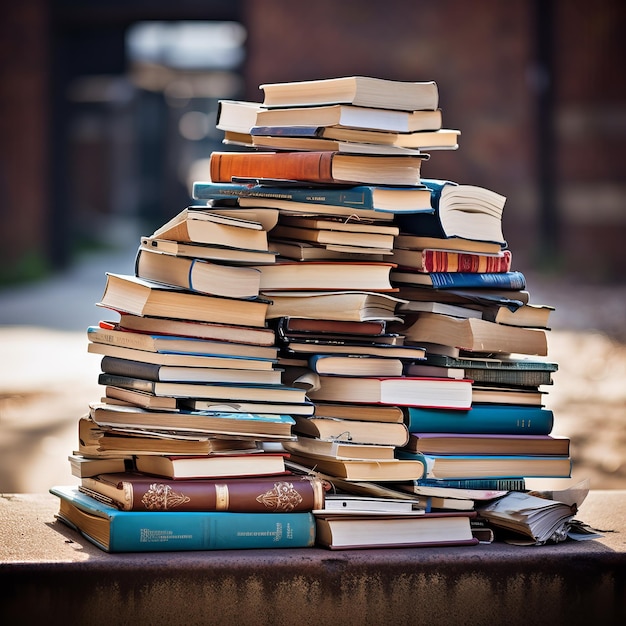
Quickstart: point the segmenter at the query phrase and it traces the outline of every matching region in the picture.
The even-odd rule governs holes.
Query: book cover
[[[274,200],[315,205],[311,210],[320,205],[346,207],[354,211],[359,209],[383,212],[401,210],[412,211],[425,211],[431,214],[433,210],[430,204],[430,190],[424,186],[402,187],[385,187],[373,185],[328,186],[294,185],[293,181],[287,181],[278,179],[261,181],[250,179],[246,183],[226,182],[194,182],[192,189],[193,197],[202,200],[213,200],[243,198]]]
[[[421,272],[435,273],[446,272],[471,273],[501,273],[511,271],[512,257],[510,250],[504,250],[498,254],[494,255],[479,254],[466,252],[457,252],[433,249],[412,250],[395,247],[393,260],[401,268],[407,268]]]
[[[522,434],[545,435],[550,434],[554,423],[554,416],[551,410],[542,407],[488,404],[474,404],[470,409],[465,411],[434,409],[430,409],[419,407],[408,407],[405,412],[409,432],[438,432],[488,434]]]
[[[404,268],[399,268],[391,272],[392,282],[428,286],[437,289],[455,289],[460,290],[478,288],[517,291],[526,289],[526,280],[524,274],[518,271],[498,272],[430,272],[426,273],[411,271]]]
[[[285,513],[309,511],[323,507],[326,484],[322,480],[309,476],[281,476],[269,477],[263,476],[211,479],[174,480],[129,472],[122,473],[118,472],[83,478],[79,490],[105,503],[123,510],[152,511],[220,511],[258,513]]]
[[[313,546],[315,537],[315,521],[311,512],[275,513],[121,511],[113,507],[103,504],[71,487],[55,486],[49,492],[60,498],[58,519],[79,532],[87,539],[103,550],[109,552],[157,552],[172,551],[309,547]]]

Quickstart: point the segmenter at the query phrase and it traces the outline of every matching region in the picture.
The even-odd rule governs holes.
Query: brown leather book
[[[421,163],[425,155],[410,156],[368,155],[345,154],[329,151],[286,151],[284,152],[212,152],[210,159],[210,177],[212,182],[231,182],[233,178],[270,179],[278,179],[320,183],[358,183],[378,185],[420,185]]]
[[[150,510],[159,511],[171,510],[184,511],[270,512],[275,513],[303,512],[323,508],[325,491],[329,484],[324,480],[310,476],[284,474],[277,476],[212,479],[172,480],[133,472],[104,474],[83,478],[79,487],[81,491],[100,501],[123,510],[146,511]]]

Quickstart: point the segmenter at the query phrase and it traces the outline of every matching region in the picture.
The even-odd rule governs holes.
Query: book
[[[90,403],[89,414],[94,423],[99,426],[142,428],[155,431],[162,430],[177,432],[229,435],[256,438],[292,438],[291,430],[295,420],[287,415],[265,414],[249,414],[222,412],[181,411],[174,416],[169,412],[149,411],[134,407],[96,403]]]
[[[486,188],[470,185],[460,185],[451,181],[431,179],[424,179],[420,182],[431,189],[431,201],[434,212],[408,215],[399,215],[397,222],[403,232],[416,235],[442,238],[459,237],[471,240],[487,241],[506,246],[502,230],[502,215],[506,198]]]
[[[449,498],[457,500],[468,500],[473,503],[476,501],[487,501],[502,497],[508,493],[509,489],[468,488],[447,486],[450,481],[445,480],[427,479],[422,479],[409,484],[405,483],[400,483],[395,486],[399,489],[415,494],[428,497],[436,497]],[[419,483],[429,480],[431,484],[425,485]],[[431,483],[442,482],[441,486]]]
[[[280,331],[283,336],[289,336],[293,333],[302,333],[364,336],[383,335],[386,330],[386,321],[382,320],[362,321],[344,321],[321,319],[303,318],[287,316],[276,320],[276,326]]]
[[[190,291],[225,297],[238,298],[254,298],[258,296],[261,276],[259,271],[251,267],[230,266],[201,259],[181,257],[168,254],[140,248],[137,253],[135,267],[135,275],[140,278],[182,288]]]
[[[72,475],[79,478],[85,478],[95,476],[99,474],[105,473],[124,472],[133,468],[133,461],[131,455],[125,456],[102,458],[89,458],[75,453],[68,455],[68,459]]]
[[[264,475],[286,474],[284,455],[279,453],[260,452],[251,454],[220,454],[196,456],[135,455],[135,466],[137,471],[146,474],[169,478],[173,480],[227,477],[242,477]]]
[[[267,135],[252,135],[246,145],[264,150],[285,151],[322,151],[334,152],[338,154],[352,154],[393,155],[397,156],[422,154],[419,149],[386,144],[379,144],[361,143],[341,141],[313,136],[307,136],[303,137],[290,135],[271,136]],[[259,129],[268,127],[255,127]]]
[[[403,375],[403,361],[397,358],[380,358],[368,355],[347,355],[313,354],[309,359],[309,366],[314,372],[324,375],[359,376],[385,376],[398,377]]]
[[[311,454],[334,458],[339,460],[362,459],[394,459],[394,450],[395,446],[391,445],[361,443],[353,442],[349,440],[326,440],[313,437],[298,436],[296,440],[284,442],[283,447],[287,452],[304,455]]]
[[[514,292],[525,289],[526,285],[525,277],[520,271],[498,272],[422,272],[412,271],[406,268],[399,268],[391,273],[393,283],[403,283],[431,287],[438,289],[462,289],[467,290],[483,288],[503,290],[508,290]]]
[[[345,291],[269,291],[264,294],[270,300],[266,315],[268,320],[287,316],[329,320],[364,321],[380,320],[389,321],[403,321],[394,311],[401,300],[387,293],[357,290],[347,290]]]
[[[415,377],[389,377],[385,378],[363,377],[319,376],[319,388],[308,392],[308,396],[312,400],[391,404],[402,406],[440,407],[459,409],[470,409],[472,385],[470,380],[438,379]]]
[[[475,382],[472,388],[472,402],[477,404],[484,403],[499,405],[522,405],[540,407],[544,405],[544,398],[545,392],[534,387],[505,387]]]
[[[347,103],[359,106],[411,111],[425,109],[438,109],[438,87],[434,81],[412,82],[396,81],[364,76],[349,76],[317,80],[261,84],[260,88],[264,93],[263,107],[311,106],[332,103]]]
[[[572,520],[586,496],[586,491],[571,489],[561,495],[562,500],[547,498],[540,494],[513,492],[498,500],[487,503],[479,508],[479,515],[498,531],[498,535],[508,536],[511,543],[542,545],[550,541],[557,542],[562,541],[566,535],[563,531],[568,521]],[[568,491],[573,492],[566,496]]]
[[[420,185],[420,172],[424,155],[399,156],[385,155],[347,154],[326,151],[278,152],[219,152],[215,151],[211,153],[209,164],[211,182],[230,182],[234,178],[278,178],[324,184],[347,183],[381,185]],[[167,238],[167,233],[156,232],[153,236]],[[249,245],[240,247],[253,247]]]
[[[396,423],[404,421],[404,410],[400,407],[389,405],[369,405],[340,402],[334,403],[317,401],[313,403],[314,407],[314,416],[320,418],[330,418],[363,421],[387,422]]]
[[[532,370],[528,369],[524,370],[506,369],[469,368],[464,370],[466,377],[472,379],[476,385],[498,385],[520,387],[535,387],[553,384],[552,373],[547,370]]]
[[[254,266],[260,271],[260,291],[304,290],[323,291],[338,290],[389,291],[393,290],[389,277],[393,264],[385,263],[351,262],[320,262],[314,261],[306,262],[278,261],[274,265]]]
[[[394,236],[393,233],[375,232],[373,229],[369,232],[361,228],[350,229],[350,223],[342,222],[335,223],[330,220],[316,220],[303,218],[295,220],[285,220],[281,222],[273,229],[271,236],[280,239],[293,240],[328,245],[348,246],[386,250],[392,250]],[[345,228],[336,226],[345,226]]]
[[[381,109],[343,104],[331,104],[306,107],[292,107],[269,109],[260,109],[257,113],[254,126],[310,126],[321,127],[330,126],[404,133],[414,132],[424,125],[422,111],[404,111]]]
[[[123,473],[109,473],[83,479],[79,488],[83,492],[105,503],[125,511],[219,511],[261,513],[286,513],[308,511],[324,507],[325,483],[319,479],[307,476],[253,477],[214,480],[208,479],[172,480],[127,472]]]
[[[398,187],[380,186],[369,184],[344,186],[294,185],[293,181],[248,179],[246,182],[234,183],[229,182],[195,181],[192,186],[193,197],[200,200],[233,199],[248,200],[252,206],[270,206],[273,201],[279,202],[278,208],[288,211],[290,206],[303,205],[302,210],[308,207],[308,213],[314,215],[323,213],[324,206],[335,207],[341,214],[344,210],[348,216],[367,217],[374,220],[389,221],[393,219],[393,211],[432,211],[430,203],[430,190],[425,186]]]
[[[544,359],[539,359],[518,355],[482,356],[458,356],[454,357],[445,355],[428,353],[425,362],[435,365],[464,368],[472,371],[479,369],[501,371],[499,370],[526,371],[542,371],[550,373],[554,372],[558,370],[558,363],[548,361]]]
[[[406,340],[414,343],[427,342],[436,343],[453,346],[467,351],[493,353],[516,353],[530,355],[546,356],[548,351],[546,331],[542,329],[529,329],[521,327],[510,327],[479,319],[465,318],[465,319],[434,313],[420,313],[415,320],[403,329]]]
[[[393,514],[408,513],[408,514],[421,513],[421,511],[416,511],[411,500],[386,498],[363,495],[356,495],[345,493],[332,493],[330,492],[326,494],[324,506],[322,510],[314,510],[314,513],[338,513],[343,512],[350,515],[356,513],[372,513],[377,512],[389,514]]]
[[[223,99],[218,101],[218,107],[216,117],[216,128],[220,130],[245,135],[249,134],[251,128],[256,122],[257,113],[262,107],[262,103],[240,100],[233,100]]]
[[[221,297],[189,292],[181,289],[127,275],[107,273],[104,292],[98,306],[136,315],[228,324],[236,324],[245,326],[264,327],[268,302],[262,299],[250,300]]]
[[[295,423],[292,429],[295,433],[330,441],[364,444],[370,444],[390,446],[404,446],[409,440],[409,433],[406,425],[402,423],[367,421],[361,421],[357,419],[345,419],[333,417],[322,417],[316,414],[311,417],[294,416]]]
[[[297,339],[293,338],[285,340],[284,352],[291,354],[300,354],[304,355],[322,353],[330,355],[341,355],[364,356],[407,360],[424,358],[425,348],[415,346],[390,344],[376,341],[364,342],[349,341],[344,339],[309,339],[303,338]]]
[[[463,379],[467,378],[472,380],[471,376],[466,375],[465,370],[461,368],[455,368],[432,365],[425,364],[417,362],[418,363],[408,363],[405,368],[404,372],[406,376],[423,377],[446,378]]]
[[[397,292],[402,299],[408,302],[418,301],[432,301],[436,298],[439,303],[456,304],[467,307],[472,306],[479,309],[485,306],[506,306],[513,309],[521,307],[528,302],[530,295],[528,291],[524,289],[513,290],[509,289],[497,289],[486,287],[456,288],[437,288],[432,285],[404,284],[399,282]]]
[[[393,260],[400,268],[409,268],[421,272],[429,272],[496,273],[509,272],[511,268],[512,256],[510,250],[504,250],[497,254],[492,255],[464,252],[457,252],[433,249],[413,250],[394,247]]]
[[[101,361],[101,371],[113,375],[156,381],[188,383],[226,383],[272,385],[279,385],[281,381],[281,371],[274,369],[265,369],[267,370],[192,366],[188,367],[155,363],[149,363],[111,356],[104,356]]]
[[[325,514],[316,513],[316,543],[332,550],[374,548],[476,545],[479,541],[472,536],[470,521],[470,512],[434,512],[411,516],[360,516],[356,514],[352,516]]]
[[[186,337],[226,343],[231,354],[236,354],[236,347],[232,344],[246,344],[250,346],[274,346],[274,331],[263,326],[257,328],[227,323],[222,323],[195,321],[183,318],[179,319],[157,317],[148,315],[142,316],[121,312],[118,325],[120,330],[157,335],[166,335]],[[218,347],[214,345],[215,351]]]
[[[278,222],[279,212],[277,209],[266,207],[242,207],[233,203],[233,199],[213,200],[208,200],[207,204],[213,214],[247,220],[261,224],[262,228],[268,232],[274,228]],[[237,249],[230,250],[235,254],[238,252],[255,252]],[[266,259],[269,253],[258,252]]]
[[[492,478],[470,479],[437,479],[424,477],[413,482],[414,485],[440,488],[467,489],[471,490],[508,491],[524,491],[526,488],[526,482],[524,478],[517,477],[513,478]]]
[[[469,239],[454,236],[448,237],[434,237],[404,232],[400,232],[395,239],[395,246],[399,248],[413,250],[419,250],[430,249],[463,253],[484,254],[498,254],[504,249],[501,243]]]
[[[167,354],[241,357],[245,359],[276,360],[277,348],[271,344],[267,336],[271,333],[260,330],[258,334],[264,337],[266,345],[239,343],[228,340],[217,340],[170,334],[155,334],[141,330],[142,326],[154,323],[157,327],[161,321],[165,327],[168,321],[149,318],[140,318],[127,315],[122,315],[119,323],[102,321],[96,326],[90,326],[87,330],[87,337],[90,342],[107,346],[117,346],[134,350]],[[180,326],[185,329],[195,326],[191,323],[180,322]],[[134,325],[138,326],[136,331],[124,328],[126,324]],[[254,336],[255,329],[242,329],[240,330]],[[225,330],[232,330],[233,336],[237,329],[233,327],[225,327]]]
[[[205,244],[195,244],[148,237],[142,237],[140,241],[140,248],[179,257],[192,258],[234,264],[251,264],[274,263],[276,253],[272,251],[250,250],[239,248],[231,248],[224,246]]]
[[[537,407],[517,405],[503,405],[474,404],[470,409],[465,411],[433,409],[418,407],[409,407],[406,411],[406,423],[410,432],[437,432],[479,434],[514,434],[547,435],[551,433],[554,423],[554,415],[552,410],[541,407]]]
[[[434,478],[506,478],[510,477],[539,478],[570,478],[572,462],[570,456],[548,455],[483,455],[425,454],[409,452],[403,449],[397,449],[396,454],[399,459],[423,459],[426,467],[426,476]]]
[[[352,246],[339,246],[331,244],[320,244],[290,239],[277,239],[271,238],[269,244],[271,250],[281,257],[298,261],[321,261],[336,260],[382,262],[387,257],[391,256],[391,250],[379,248],[368,248]]]
[[[441,128],[441,111],[423,111],[418,115],[411,115],[412,132],[400,133],[334,126],[253,126],[250,130],[252,145],[277,149],[298,149],[319,150],[330,149],[357,150],[366,147],[370,150],[399,149],[433,150],[442,149],[458,149],[459,130]],[[437,128],[424,128],[420,130],[417,126],[437,126]]]
[[[280,403],[233,400],[219,400],[188,398],[182,398],[178,401],[180,407],[193,411],[233,412],[244,413],[251,413],[289,415],[293,416],[298,415],[312,415],[314,411],[314,405],[310,402],[306,401],[299,403],[290,403],[284,402]]]
[[[199,512],[153,511],[120,511],[116,508],[103,504],[71,487],[55,486],[49,492],[61,499],[57,518],[81,534],[87,539],[106,552],[161,552],[168,551],[308,547],[313,546],[315,535],[315,520],[311,512],[275,513]]]
[[[315,469],[332,477],[336,476],[351,481],[371,481],[378,482],[412,480],[419,478],[425,473],[425,467],[422,460],[418,459],[338,459],[327,456],[310,454],[302,455],[290,451],[290,460],[306,467]]]
[[[490,455],[555,455],[568,456],[570,452],[570,438],[545,435],[522,435],[453,433],[421,433],[411,432],[408,442],[405,447],[408,451],[426,454]]]
[[[241,401],[294,403],[305,402],[304,392],[298,389],[276,384],[210,383],[202,383],[167,381],[151,381],[144,379],[113,374],[101,373],[98,378],[98,383],[102,385],[119,387],[141,391],[155,395],[179,398],[208,399],[220,401],[236,402]]]
[[[486,306],[482,307],[482,319],[505,325],[514,326],[519,326],[529,328],[549,328],[549,320],[551,313],[556,309],[549,305],[542,305],[527,303],[512,310],[506,306]]]
[[[453,316],[453,317],[482,319],[482,311],[465,306],[432,300],[411,300],[405,303],[401,303],[398,308],[399,311],[407,313],[414,312],[422,312],[435,313]],[[432,293],[433,298],[438,296]]]
[[[157,352],[132,348],[121,345],[115,345],[99,342],[89,342],[88,347],[88,353],[96,354],[131,361],[137,363],[137,368],[141,367],[140,363],[177,367],[184,367],[224,369],[238,369],[266,371],[270,371],[277,358],[255,357],[249,357],[225,354],[221,355],[187,353]]]
[[[151,234],[151,239],[163,239],[189,243],[217,245],[248,250],[268,251],[267,234],[260,223],[258,223],[212,213],[209,208],[205,207],[190,207],[183,210]]]

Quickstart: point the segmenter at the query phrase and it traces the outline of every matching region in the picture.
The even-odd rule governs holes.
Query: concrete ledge
[[[577,518],[597,528],[609,530],[601,540],[536,547],[514,547],[499,543],[466,547],[373,550],[336,552],[323,549],[272,550],[108,555],[53,518],[59,501],[50,495],[5,495],[0,500],[0,618],[3,624],[169,624],[270,625],[417,624],[553,624],[626,624],[626,491],[597,491],[590,493]]]

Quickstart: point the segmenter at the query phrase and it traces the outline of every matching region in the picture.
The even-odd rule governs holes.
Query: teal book
[[[426,478],[445,479],[472,479],[543,478],[567,478],[571,477],[572,459],[566,455],[438,455],[417,453],[398,448],[395,452],[397,458],[404,460],[419,460],[426,466]]]
[[[468,479],[446,479],[422,478],[414,481],[414,485],[419,486],[458,489],[478,490],[501,491],[524,491],[526,488],[526,482],[524,478],[506,478],[502,479],[496,478]]]
[[[479,434],[520,434],[543,435],[550,434],[554,423],[554,416],[552,411],[543,407],[515,405],[491,404],[473,404],[469,410],[461,410],[431,409],[419,407],[407,407],[405,414],[406,423],[410,432],[474,433]]]
[[[50,488],[50,493],[60,498],[58,519],[82,534],[87,539],[106,552],[153,552],[176,551],[313,547],[315,539],[315,520],[311,512],[287,513],[265,513],[122,511],[102,503],[80,492],[74,487],[57,486]]]
[[[433,213],[430,203],[430,190],[424,186],[412,186],[402,187],[367,185],[357,185],[353,186],[341,185],[330,186],[297,184],[292,181],[285,181],[270,179],[251,179],[246,182],[222,183],[218,182],[194,182],[192,190],[193,199],[202,200],[223,200],[245,198],[269,199],[318,205],[340,206],[348,208],[395,212],[399,211],[413,213],[424,212]]]

